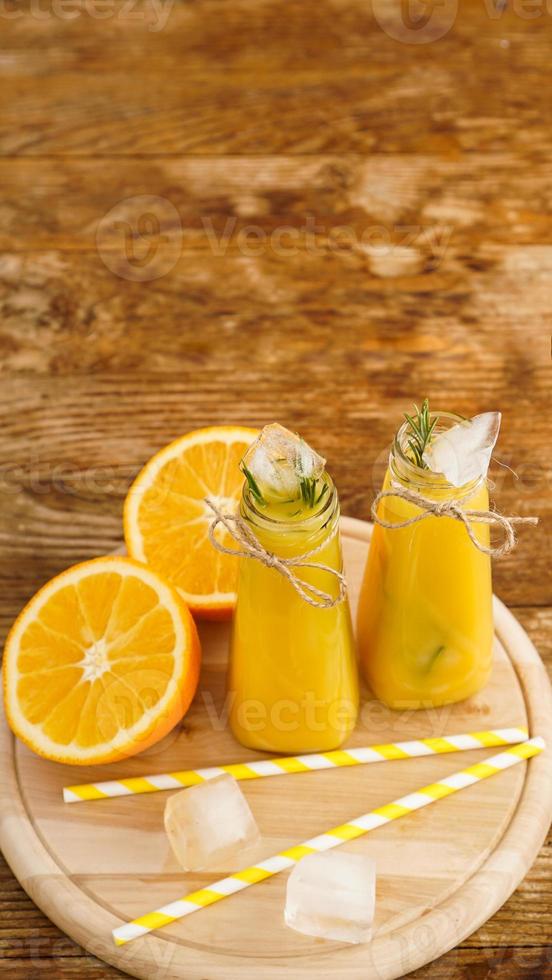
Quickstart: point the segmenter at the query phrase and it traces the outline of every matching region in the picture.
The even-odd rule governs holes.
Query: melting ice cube
[[[164,815],[165,827],[171,847],[178,861],[184,870],[195,870],[231,861],[244,849],[259,840],[259,830],[246,800],[236,780],[230,774],[223,774],[214,778],[178,792],[170,797],[166,805]]]
[[[460,487],[471,481],[487,474],[492,452],[498,436],[501,419],[501,412],[488,412],[477,415],[470,420],[466,420],[437,435],[423,453],[423,460],[433,472],[442,473],[453,486]]]
[[[260,435],[249,448],[243,458],[242,463],[253,477],[262,495],[267,498],[295,499],[299,496],[301,479],[317,480],[324,471],[326,460],[315,452],[304,440],[277,423],[273,423],[264,427]]]
[[[329,851],[310,855],[302,859],[293,869],[288,878],[285,911],[286,924],[297,931],[310,936],[351,943],[361,943],[370,941],[374,916],[376,880],[375,862],[369,857],[351,854],[341,851]]]

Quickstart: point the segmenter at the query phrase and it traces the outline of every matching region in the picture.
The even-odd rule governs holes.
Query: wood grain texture
[[[310,0],[285,7],[280,0],[199,0],[175,3],[163,28],[155,32],[150,7],[145,18],[115,17],[39,18],[28,1],[16,19],[1,18],[0,71],[0,636],[35,589],[61,568],[118,544],[122,498],[133,475],[151,452],[190,427],[228,421],[258,424],[277,418],[298,428],[329,455],[347,514],[366,518],[393,427],[410,400],[423,396],[468,414],[498,406],[504,413],[499,455],[520,477],[495,466],[496,502],[503,511],[541,515],[540,529],[522,531],[516,553],[494,567],[495,590],[511,606],[552,668],[549,560],[552,524],[549,409],[552,252],[550,99],[552,24],[547,9],[464,1],[449,32],[437,42],[419,45],[397,42],[382,31],[364,0]],[[533,980],[552,976],[552,854],[550,841],[517,892],[491,920],[457,949],[414,975],[418,978]],[[0,974],[18,980],[45,976],[94,980],[119,975],[73,945],[36,910],[0,860]],[[159,278],[141,284],[113,273],[106,260],[126,271],[123,242],[101,230],[112,207],[136,226],[138,195],[156,195],[175,208],[179,219],[153,260],[162,268],[167,248],[174,265]],[[383,278],[373,271],[369,246],[410,244],[421,259],[417,273]],[[151,243],[139,233],[133,242],[139,256]]]
[[[83,20],[34,22],[32,17],[12,21],[7,28],[14,47],[6,73],[6,107],[0,134],[0,149],[4,154],[149,155],[158,153],[218,155],[224,153],[383,151],[459,153],[511,149],[532,153],[546,149],[551,41],[543,21],[521,17],[511,8],[492,18],[484,4],[471,0],[462,6],[451,31],[439,42],[420,45],[397,42],[382,31],[367,5],[359,0],[327,0],[320,4],[308,3],[283,17],[279,0],[240,0],[235,4],[203,0],[192,5],[176,4],[164,30],[149,32],[143,21],[117,16],[92,23],[88,40]],[[513,91],[496,79],[523,74],[524,83]]]

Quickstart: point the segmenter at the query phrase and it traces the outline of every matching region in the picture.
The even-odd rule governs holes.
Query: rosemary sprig
[[[414,403],[415,415],[412,416],[405,412],[405,418],[410,428],[411,434],[408,443],[413,460],[419,468],[428,468],[423,459],[423,455],[424,451],[430,442],[435,427],[438,421],[438,416],[432,422],[430,418],[429,401],[425,398],[420,409]]]
[[[316,492],[316,485],[317,481],[316,478],[308,477],[300,477],[300,489],[301,497],[305,505],[312,508],[315,504]]]
[[[240,465],[243,473],[247,481],[250,491],[252,495],[259,505],[264,506],[266,502],[256,481],[252,473],[242,461]]]
[[[298,450],[295,463],[295,470],[299,480],[299,487],[302,501],[307,507],[312,508],[319,503],[322,498],[327,487],[325,485],[317,497],[317,490],[318,478],[316,477],[303,475],[303,459],[305,454],[302,451]],[[306,444],[302,437],[298,436],[301,447],[306,447],[307,452],[311,452]]]
[[[322,499],[327,491],[328,491],[328,484],[326,483],[325,482],[315,502],[315,504],[319,504]]]
[[[308,507],[313,508],[320,503],[328,490],[328,486],[325,482],[317,495],[317,487],[319,480],[314,477],[309,478],[303,477],[300,480],[300,491],[302,500]]]

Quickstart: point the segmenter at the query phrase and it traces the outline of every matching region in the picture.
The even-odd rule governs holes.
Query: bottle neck
[[[267,549],[278,554],[292,554],[307,551],[319,546],[334,530],[340,514],[338,494],[331,478],[326,473],[324,477],[328,489],[318,504],[309,509],[299,500],[291,504],[262,507],[254,498],[247,483],[244,485],[240,507],[240,516],[246,521],[260,541]]]
[[[389,458],[389,481],[393,483],[432,499],[444,500],[449,499],[466,500],[477,492],[485,482],[485,477],[480,477],[460,487],[453,486],[444,475],[417,466],[408,453],[409,426],[406,421],[399,429],[394,439]],[[464,420],[462,416],[446,412],[431,412],[431,419],[439,418],[434,431],[436,436]]]

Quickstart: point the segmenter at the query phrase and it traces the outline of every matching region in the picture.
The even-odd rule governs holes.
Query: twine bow
[[[269,568],[273,568],[287,579],[300,596],[314,608],[332,608],[343,601],[347,594],[347,584],[343,573],[325,564],[308,560],[328,544],[338,532],[339,526],[337,520],[331,532],[317,547],[298,556],[285,558],[277,555],[265,549],[251,529],[241,517],[222,513],[211,499],[205,497],[205,502],[215,515],[209,527],[209,538],[214,547],[221,552],[238,557],[253,558]],[[293,570],[295,568],[309,568],[324,571],[336,578],[338,585],[338,594],[335,598],[330,594],[299,578]],[[215,530],[221,523],[233,538],[242,547],[237,549],[229,548],[215,539]]]
[[[464,509],[458,500],[434,501],[406,488],[397,487],[392,489],[382,491],[376,496],[371,509],[374,522],[387,529],[397,529],[411,526],[429,517],[450,517],[463,523],[472,542],[480,551],[492,557],[501,557],[511,551],[515,544],[515,536],[514,525],[520,523],[537,525],[538,517],[521,517],[513,516],[507,517],[495,511]],[[379,502],[388,496],[406,500],[421,508],[421,513],[403,521],[389,522],[378,516],[377,509]],[[504,535],[503,543],[495,547],[488,547],[477,539],[471,523],[498,526]]]

